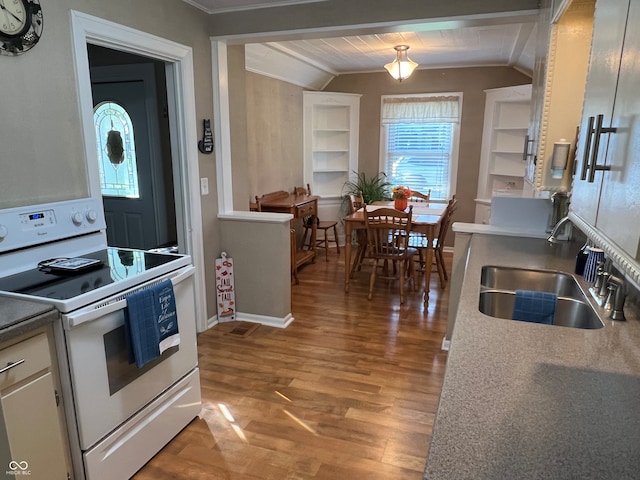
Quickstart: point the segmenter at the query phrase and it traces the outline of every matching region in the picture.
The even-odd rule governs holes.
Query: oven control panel
[[[23,213],[19,215],[20,219],[20,223],[24,229],[35,228],[42,228],[48,225],[53,225],[56,223],[55,214],[51,208],[47,210],[40,210],[36,212]]]
[[[90,198],[86,199],[74,200],[31,206],[0,210],[0,253],[32,246],[94,232],[106,229],[103,207],[101,199]]]

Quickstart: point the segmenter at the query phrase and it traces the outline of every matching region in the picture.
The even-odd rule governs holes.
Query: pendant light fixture
[[[393,48],[396,50],[396,58],[393,62],[389,63],[384,66],[392,77],[400,82],[410,76],[418,65],[417,63],[409,59],[407,52],[410,47],[407,45],[398,45]]]

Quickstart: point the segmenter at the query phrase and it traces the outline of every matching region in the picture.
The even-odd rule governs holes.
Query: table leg
[[[351,246],[352,238],[352,226],[351,222],[346,221],[345,224],[345,281],[345,292],[349,293],[350,268],[351,264],[351,260],[352,244]]]
[[[425,275],[424,298],[424,307],[428,306],[429,301],[430,283],[431,272],[434,258],[434,250],[432,245],[433,241],[433,237],[429,234],[427,241],[427,246],[425,254]]]

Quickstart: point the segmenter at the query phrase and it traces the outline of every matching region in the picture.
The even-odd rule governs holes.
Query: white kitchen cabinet
[[[532,82],[532,112],[525,155],[527,159],[526,173],[525,178],[535,191],[567,191],[570,187],[573,170],[572,162],[577,128],[580,122],[589,57],[595,0],[578,0],[559,2],[553,2],[557,7],[552,11],[549,0],[545,0],[541,5],[536,50],[536,61]],[[551,162],[555,143],[563,140],[572,144],[566,168],[560,178],[553,178],[551,170]]]
[[[357,169],[359,132],[359,107],[361,95],[356,94],[325,92],[308,92],[303,92],[304,120],[304,181],[310,185],[313,194],[325,198],[341,198],[343,191],[343,187]]]
[[[481,153],[476,204],[476,222],[481,223],[488,214],[487,207],[493,195],[522,195],[525,166],[523,159],[523,147],[530,115],[531,84],[485,90],[486,96]]]
[[[4,370],[0,375],[0,422],[4,427],[3,437],[8,446],[9,459],[2,459],[7,463],[1,467],[15,475],[28,475],[32,478],[65,479],[71,474],[62,408],[60,404],[59,390],[54,360],[50,346],[50,335],[45,331],[21,338],[18,343],[11,343],[0,350],[0,364]]]
[[[640,0],[599,0],[596,6],[593,47],[585,97],[585,102],[578,153],[579,166],[574,182],[571,206],[572,212],[602,235],[604,240],[633,259],[640,260],[640,99],[638,95],[638,77],[640,73],[640,31],[636,28],[640,21]]]

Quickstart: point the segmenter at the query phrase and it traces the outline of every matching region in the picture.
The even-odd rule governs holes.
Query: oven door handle
[[[159,281],[170,279],[174,287],[187,278],[193,276],[196,267],[188,266],[164,276],[159,279],[153,280],[144,285],[135,287],[113,297],[97,302],[93,305],[81,309],[75,312],[63,315],[65,328],[69,329],[74,328],[84,323],[90,322],[100,318],[110,313],[127,308],[126,296]]]

